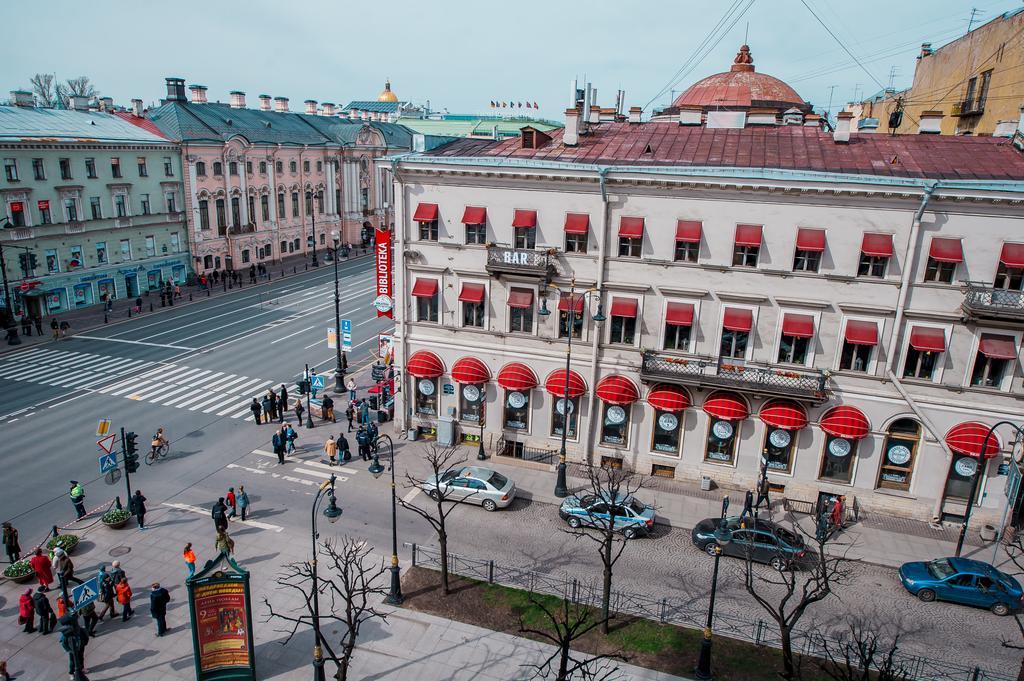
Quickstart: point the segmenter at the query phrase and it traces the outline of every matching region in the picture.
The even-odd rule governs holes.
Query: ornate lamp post
[[[326,496],[329,505],[323,510],[323,515],[332,523],[336,522],[342,514],[342,510],[337,506],[334,489],[336,480],[336,475],[331,475],[330,479],[322,483],[315,497],[311,514],[311,527],[313,550],[311,565],[313,608],[313,624],[315,640],[313,658],[314,681],[325,681],[325,676],[323,652],[321,642],[317,561],[318,546],[317,515],[317,510],[321,500]]]
[[[479,419],[480,427],[480,432],[478,446],[477,459],[483,461],[487,459],[483,443],[484,436],[485,416],[485,397],[486,387],[485,385],[481,391],[480,398],[481,402]]]
[[[960,557],[968,528],[973,505],[974,505],[978,487],[983,473],[982,468],[986,463],[989,443],[995,431],[999,426],[1007,425],[1013,428],[1017,439],[1024,438],[1024,426],[1005,420],[996,423],[990,427],[982,442],[981,451],[972,478],[971,487],[963,520],[959,534],[955,553],[955,557]],[[997,537],[996,544],[998,548],[999,542]]]
[[[375,478],[379,478],[385,470],[379,459],[379,447],[382,440],[386,441],[389,447],[389,464],[387,468],[391,474],[392,550],[390,590],[384,602],[393,605],[401,605],[404,599],[401,591],[400,576],[400,569],[398,556],[396,484],[395,479],[394,452],[394,444],[389,435],[379,435],[373,446],[373,458],[368,470]]]
[[[712,628],[719,570],[719,563],[723,548],[732,540],[732,531],[728,529],[726,522],[726,514],[729,504],[729,496],[723,496],[721,515],[718,527],[715,531],[716,548],[709,605],[706,622],[697,665],[694,670],[695,678],[704,681],[712,680],[711,663],[712,641]]]
[[[336,364],[334,393],[339,394],[345,392],[344,380],[345,376],[345,362],[343,356],[340,317],[339,267],[338,262],[341,245],[340,236],[336,230],[331,232],[333,242],[332,257],[334,264],[334,297],[336,341]]]
[[[2,281],[5,306],[2,324],[4,329],[8,334],[8,345],[14,345],[22,344],[18,334],[13,304],[10,294],[7,273],[6,262],[4,256],[2,243],[0,243],[0,273],[2,273]],[[3,215],[0,219],[4,221],[8,228],[10,225],[10,219]]]
[[[571,415],[571,410],[569,383],[573,334],[576,321],[583,318],[582,302],[580,312],[577,313],[577,301],[584,301],[595,294],[601,295],[599,289],[593,287],[577,293],[575,289],[575,278],[573,276],[567,294],[565,289],[551,283],[547,287],[558,290],[562,296],[568,298],[568,306],[566,312],[568,325],[564,391],[562,402],[562,416],[563,420],[556,482],[554,494],[561,498],[568,496],[566,477],[566,443]],[[599,324],[607,318],[603,315],[602,306],[599,299],[597,312],[591,318]],[[538,314],[545,317],[551,314],[547,306],[546,297]]]

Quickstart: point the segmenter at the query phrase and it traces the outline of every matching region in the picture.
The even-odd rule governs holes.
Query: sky
[[[966,33],[973,8],[978,9],[974,26],[1022,5],[1022,0],[657,0],[522,1],[494,4],[464,0],[396,0],[354,3],[343,0],[176,0],[172,2],[105,0],[4,0],[0,5],[0,25],[7,26],[0,92],[26,87],[34,72],[54,72],[59,79],[87,74],[102,93],[127,107],[134,96],[154,105],[165,94],[164,77],[177,76],[207,86],[209,100],[228,102],[230,90],[245,90],[250,108],[258,105],[257,94],[289,97],[292,111],[302,110],[306,98],[343,104],[355,99],[376,99],[387,77],[399,98],[453,113],[492,113],[491,100],[539,103],[541,116],[560,120],[571,96],[570,82],[585,79],[598,88],[600,104],[612,107],[617,89],[625,90],[625,107],[642,106],[647,114],[702,77],[728,69],[746,34],[757,70],[785,80],[818,110],[838,111],[843,103],[872,94],[891,84],[899,89],[912,83],[915,60],[923,41],[938,46]]]

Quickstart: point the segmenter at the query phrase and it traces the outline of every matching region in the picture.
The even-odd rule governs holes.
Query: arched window
[[[204,269],[208,270],[213,268],[213,255],[205,255],[203,263]]]
[[[903,418],[894,421],[888,429],[882,453],[882,457],[877,484],[879,488],[893,489],[906,491],[910,488],[916,457],[921,441],[921,426],[916,420]]]
[[[200,161],[195,164],[196,175],[199,177],[205,177],[206,173],[206,166],[205,162]]]
[[[222,162],[213,162],[213,173],[216,177],[222,175]]]

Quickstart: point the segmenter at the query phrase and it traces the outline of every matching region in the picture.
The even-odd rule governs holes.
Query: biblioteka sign
[[[377,309],[378,317],[393,317],[392,278],[391,232],[377,229],[375,233],[376,273],[376,296],[373,306]]]

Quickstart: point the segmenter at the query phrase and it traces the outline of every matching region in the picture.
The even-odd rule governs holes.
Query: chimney
[[[98,99],[99,110],[105,112],[109,112],[113,111],[113,99],[110,97],[102,97]]]
[[[921,50],[919,55],[919,59],[929,56],[933,54],[932,44],[930,42],[926,42],[921,44]]]
[[[231,108],[241,109],[246,107],[245,92],[236,90],[230,92],[230,104]]]
[[[336,115],[335,104],[330,102],[324,102],[322,105],[322,115],[332,117]]]
[[[272,107],[271,106],[271,96],[264,94],[258,95],[258,98],[260,103],[259,108],[262,111],[270,111]]]
[[[170,102],[175,101],[182,102],[186,102],[184,79],[172,77],[165,78],[167,93],[165,101]]]
[[[690,126],[700,126],[702,123],[702,107],[698,105],[684,105],[679,107],[679,125]]]
[[[941,134],[941,123],[944,116],[943,112],[938,110],[921,111],[920,117],[919,134]]]
[[[595,125],[600,122],[600,114],[601,110],[600,106],[596,105],[591,105],[590,110],[588,118],[588,122]]]
[[[208,102],[207,97],[207,92],[208,88],[206,86],[198,84],[193,84],[188,87],[191,93],[191,103],[196,104],[203,104]]]
[[[579,138],[579,111],[575,108],[569,108],[565,110],[565,125],[563,135],[563,143],[567,146],[577,146]]]
[[[135,116],[141,117],[143,114],[143,100],[136,98],[131,100],[132,107],[132,111]]]
[[[315,100],[308,99],[304,101],[305,107],[305,113],[309,115],[316,115],[317,111],[317,106],[318,102]]]
[[[84,96],[76,95],[69,96],[69,108],[73,110],[84,111],[88,110],[89,106],[89,98]]]
[[[834,143],[843,144],[850,142],[851,128],[854,116],[852,112],[846,111],[841,111],[837,113],[837,121],[833,136]]]
[[[289,98],[279,96],[274,98],[275,111],[280,112],[288,112],[289,108],[288,104],[289,102]]]
[[[635,107],[630,107],[629,111],[628,122],[631,124],[637,124],[641,123],[642,107],[633,106]]]
[[[612,122],[616,120],[616,110],[613,108],[601,108],[599,115],[599,122]]]
[[[20,90],[10,91],[11,102],[18,107],[34,107],[34,97],[30,91]]]

